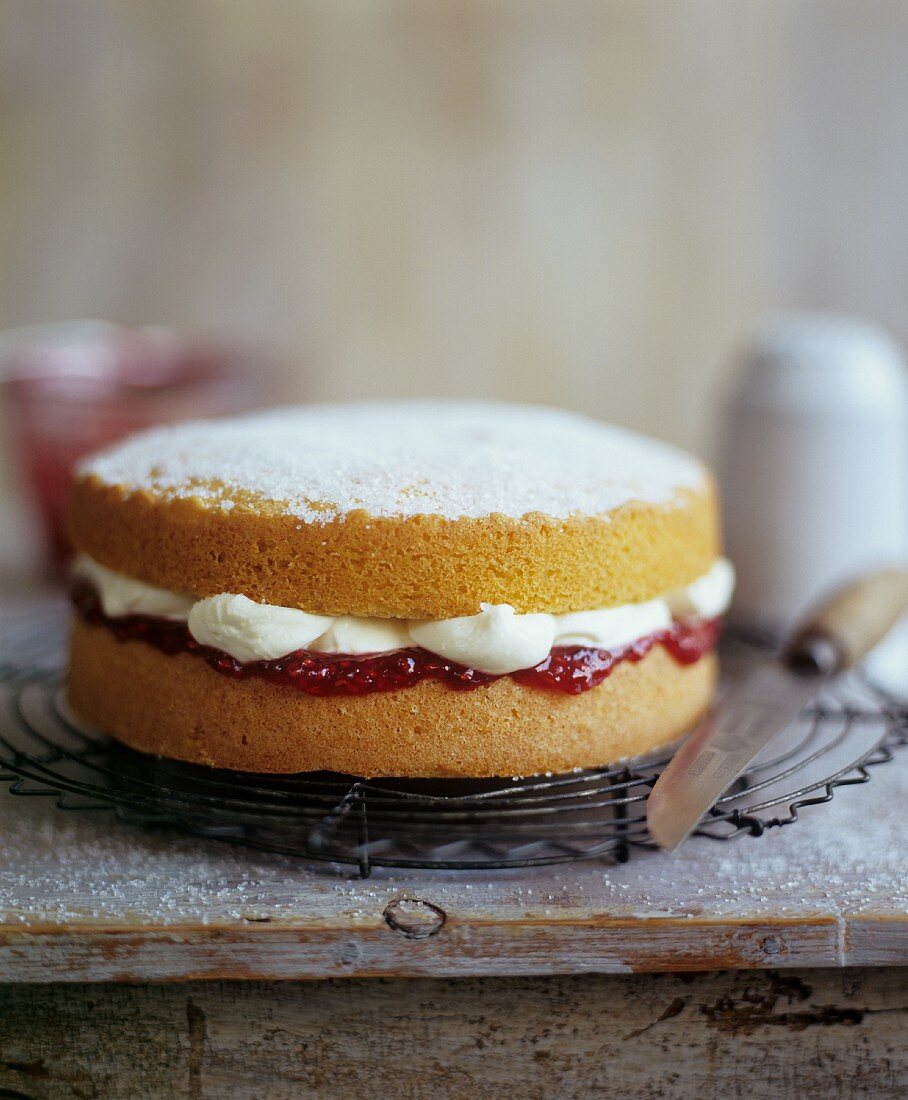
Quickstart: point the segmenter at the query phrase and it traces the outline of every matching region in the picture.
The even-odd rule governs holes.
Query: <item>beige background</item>
[[[716,399],[734,342],[762,309],[786,306],[835,308],[869,316],[908,338],[905,304],[908,269],[908,0],[142,0],[0,0],[0,326],[80,316],[227,327],[277,345],[287,395],[318,398],[381,394],[483,394],[569,404],[710,453]]]

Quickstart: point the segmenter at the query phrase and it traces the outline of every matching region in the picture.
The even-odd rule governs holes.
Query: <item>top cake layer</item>
[[[324,523],[360,510],[381,518],[433,515],[453,520],[499,514],[517,519],[534,512],[561,519],[574,515],[602,516],[630,502],[668,503],[680,489],[702,487],[705,473],[698,462],[672,447],[565,412],[535,407],[485,403],[406,402],[315,406],[278,410],[236,420],[191,423],[145,432],[84,462],[79,472],[108,484],[170,498],[193,498],[225,509],[240,504],[295,517],[307,523]]]
[[[519,612],[570,613],[644,601],[685,586],[706,573],[721,551],[715,498],[710,476],[696,460],[668,446],[572,414],[539,408],[477,403],[414,402],[310,407],[270,412],[239,420],[191,423],[146,432],[85,461],[79,468],[70,505],[70,533],[74,546],[106,567],[153,585],[202,597],[227,592],[319,614],[434,619],[477,614],[481,603],[509,604]]]

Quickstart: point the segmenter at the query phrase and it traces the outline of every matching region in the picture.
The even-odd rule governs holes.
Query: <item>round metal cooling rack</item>
[[[645,802],[668,753],[606,768],[502,780],[365,780],[327,773],[269,776],[208,769],[139,754],[77,724],[66,708],[62,686],[64,604],[55,599],[4,611],[0,664],[0,778],[15,796],[50,796],[65,811],[113,810],[123,822],[175,826],[190,833],[317,860],[356,866],[363,877],[374,867],[472,869],[520,867],[602,857],[625,861],[634,850],[653,846],[646,831]],[[837,683],[775,740],[701,822],[697,834],[723,841],[793,823],[803,807],[831,801],[836,788],[868,782],[871,767],[891,760],[894,749],[908,743],[908,706],[856,672]],[[724,669],[729,682],[742,675],[766,649],[759,641],[735,636],[724,641]]]

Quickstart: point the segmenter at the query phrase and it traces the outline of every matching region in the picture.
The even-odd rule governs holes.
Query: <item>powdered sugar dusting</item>
[[[0,924],[121,926],[126,921],[137,928],[190,923],[220,925],[267,919],[273,926],[300,927],[327,919],[345,925],[353,938],[360,928],[383,927],[383,907],[400,895],[427,899],[461,920],[588,920],[590,914],[633,920],[668,916],[696,921],[824,917],[843,925],[856,919],[905,919],[908,903],[903,811],[908,792],[908,771],[902,757],[875,772],[870,786],[843,789],[829,806],[808,808],[797,825],[725,845],[695,837],[675,856],[637,852],[627,865],[592,862],[506,871],[444,872],[377,869],[372,879],[360,883],[351,867],[335,873],[294,858],[181,835],[173,830],[145,830],[111,821],[110,815],[61,813],[48,798],[13,798],[0,789]]]
[[[680,489],[701,487],[705,470],[696,460],[673,447],[560,410],[492,403],[415,401],[282,408],[234,420],[193,422],[147,431],[82,462],[78,472],[133,491],[149,490],[171,497],[197,497],[223,508],[234,507],[238,495],[276,504],[305,522],[325,522],[360,509],[378,518],[431,514],[453,519],[501,513],[516,518],[535,512],[561,519],[574,514],[603,515],[631,501],[668,503]]]

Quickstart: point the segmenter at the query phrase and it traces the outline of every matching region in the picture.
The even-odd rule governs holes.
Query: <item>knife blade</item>
[[[823,673],[799,675],[780,665],[762,667],[729,693],[719,706],[707,716],[686,740],[662,773],[648,798],[647,821],[650,834],[660,847],[673,850],[693,831],[704,815],[743,772],[764,747],[786,728],[819,691],[827,677]]]
[[[724,697],[690,734],[660,775],[647,800],[647,822],[650,834],[660,847],[672,851],[688,837],[715,803],[763,749],[795,718],[831,678],[860,661],[908,608],[908,569],[890,569],[871,574],[836,591],[793,633],[778,659],[763,663]]]

